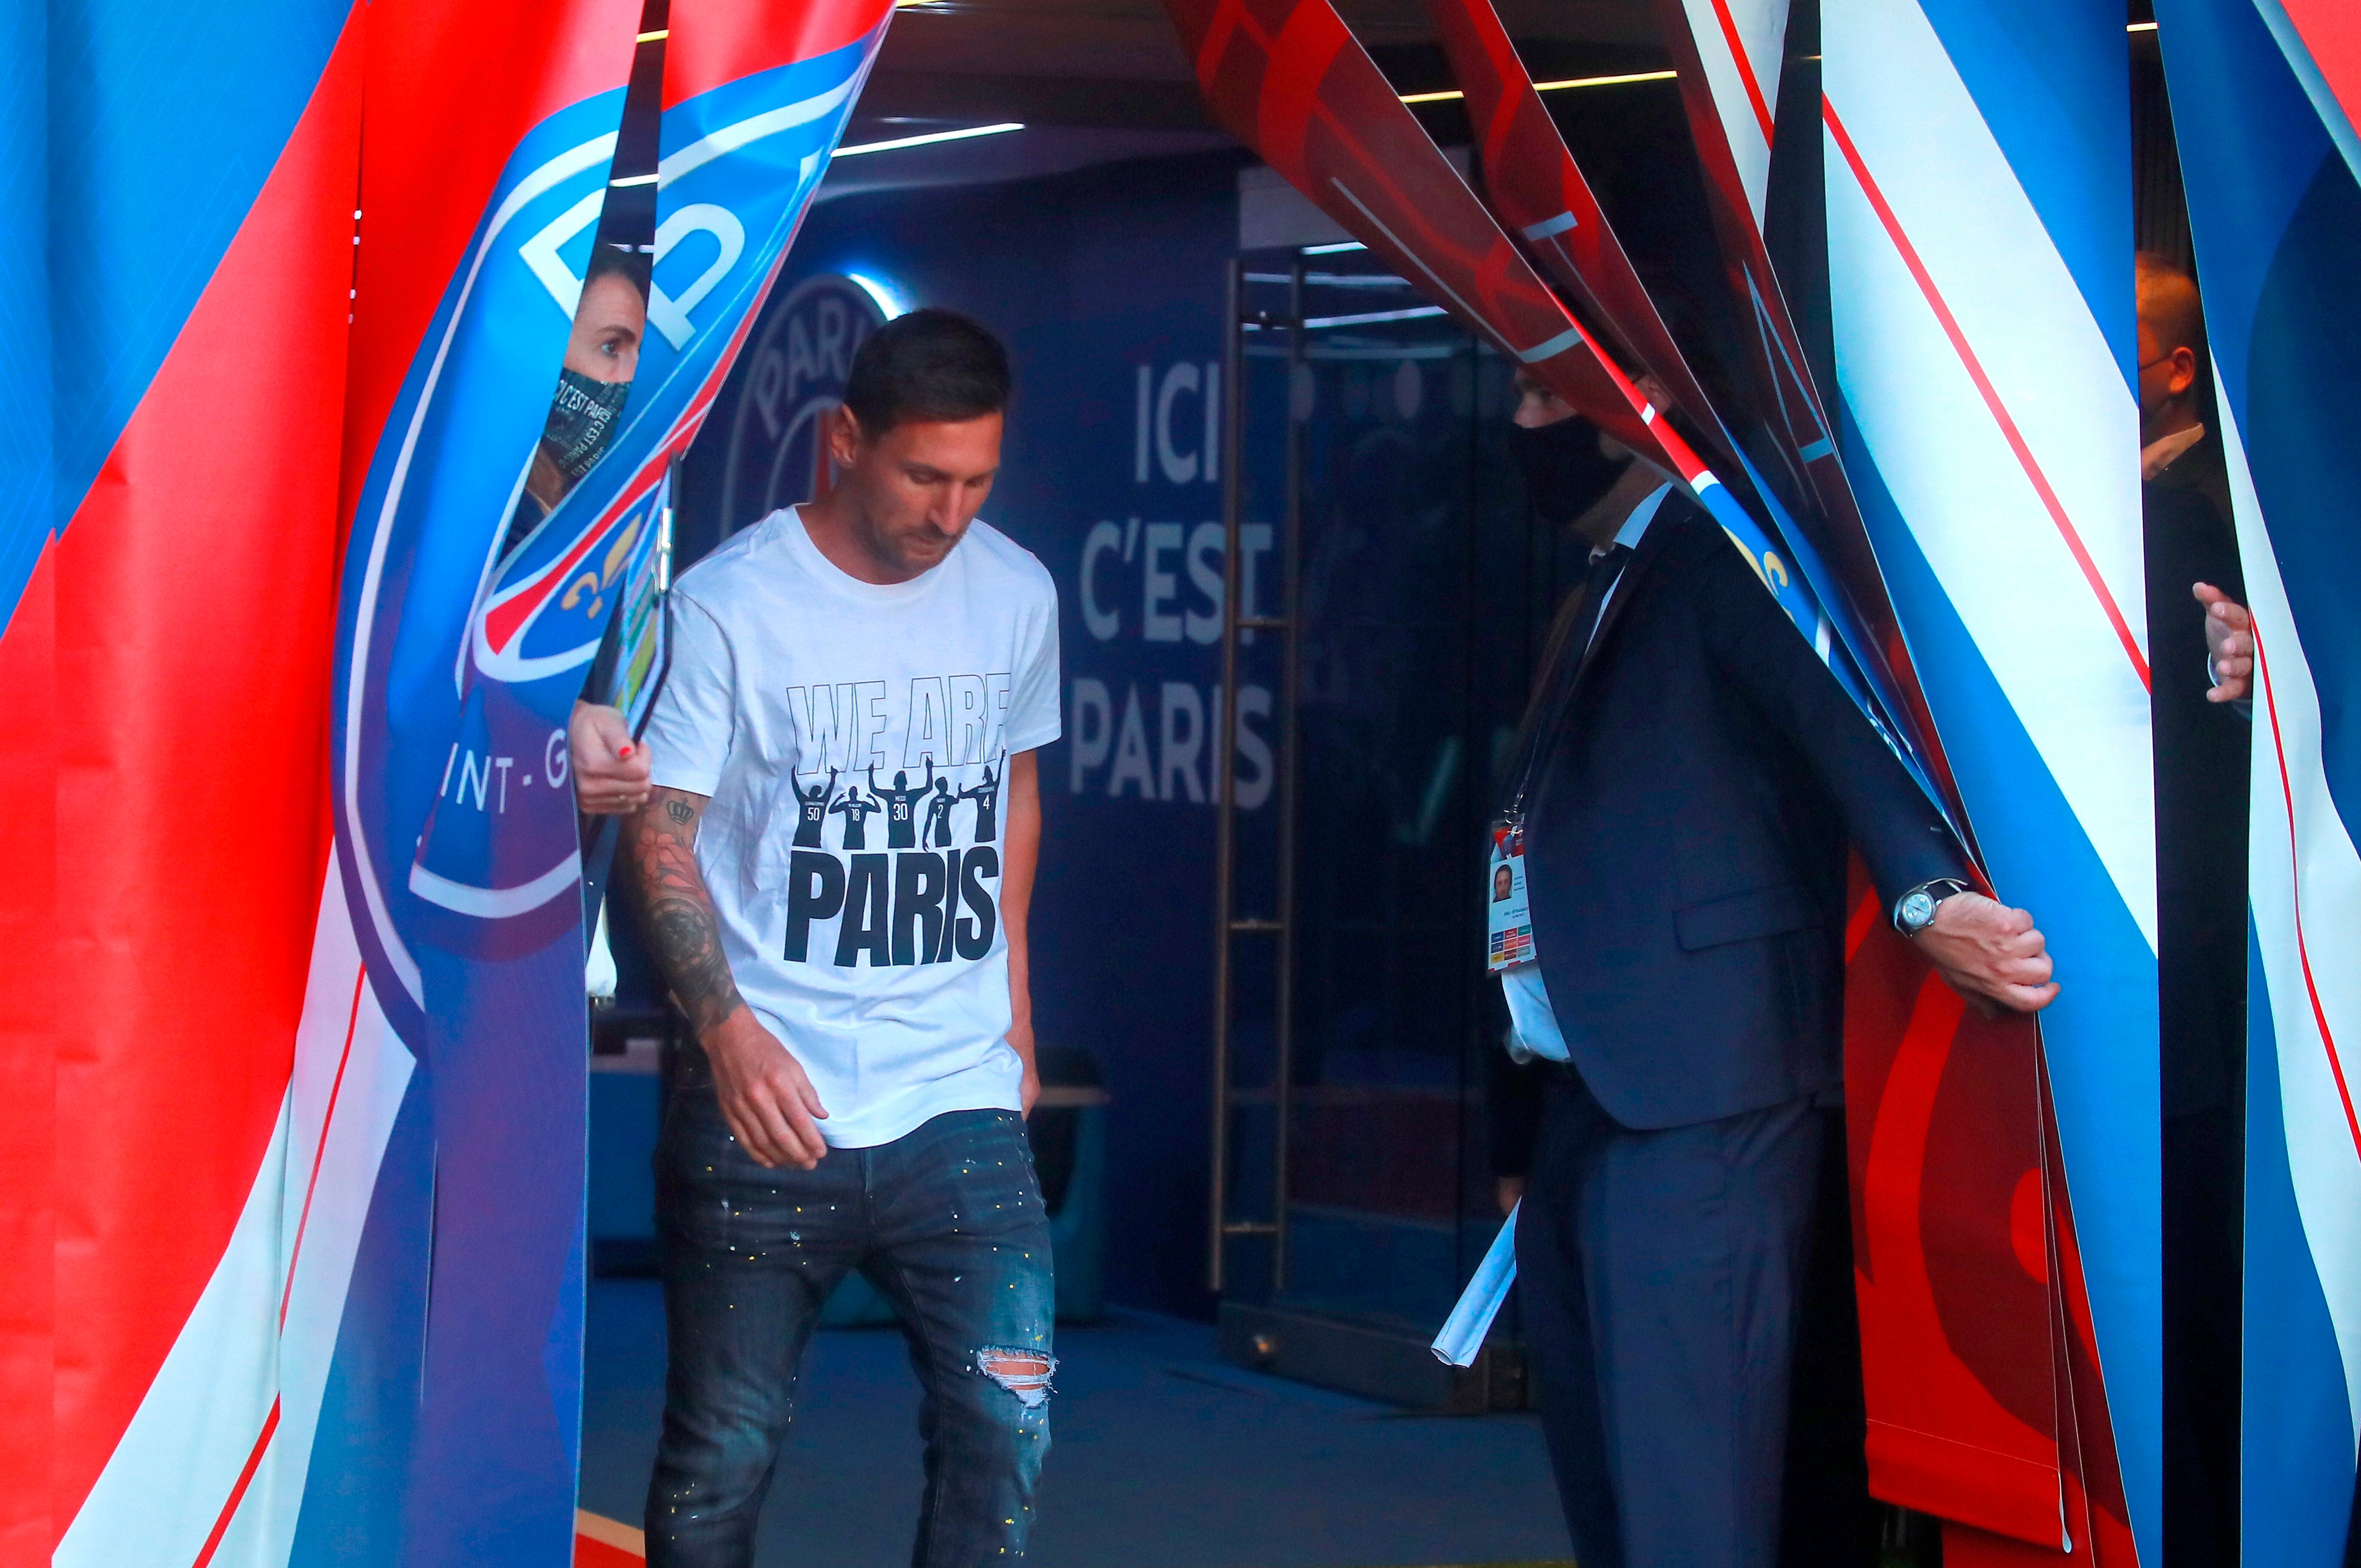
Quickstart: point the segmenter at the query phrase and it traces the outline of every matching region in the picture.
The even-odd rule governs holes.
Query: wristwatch
[[[1939,904],[1946,898],[1972,891],[1968,885],[1955,879],[1937,879],[1909,889],[1895,901],[1891,916],[1894,928],[1903,935],[1914,937],[1932,925]]]

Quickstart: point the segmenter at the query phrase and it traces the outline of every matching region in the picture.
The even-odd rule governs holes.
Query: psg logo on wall
[[[780,509],[826,495],[834,476],[824,436],[826,416],[840,405],[854,350],[886,318],[872,291],[850,278],[826,273],[805,280],[765,314],[748,360],[730,432],[720,499],[720,526],[725,536]]]

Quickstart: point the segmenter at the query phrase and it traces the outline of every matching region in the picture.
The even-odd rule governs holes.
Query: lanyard
[[[1543,674],[1543,686],[1527,718],[1533,720],[1521,737],[1512,773],[1516,784],[1500,821],[1510,830],[1521,833],[1524,805],[1543,750],[1561,727],[1570,707],[1583,659],[1603,623],[1606,605],[1629,570],[1634,553],[1627,546],[1613,579],[1602,582],[1597,572],[1614,555],[1603,554],[1569,610],[1569,619],[1554,630]],[[1576,648],[1575,630],[1587,627],[1587,632]]]

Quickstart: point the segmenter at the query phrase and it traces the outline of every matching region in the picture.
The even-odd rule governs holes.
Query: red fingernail
[[[628,742],[620,747],[619,756],[627,758],[632,754],[633,747]]]

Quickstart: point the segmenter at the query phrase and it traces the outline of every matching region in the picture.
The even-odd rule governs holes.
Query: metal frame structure
[[[1221,452],[1225,548],[1215,770],[1216,840],[1208,1284],[1221,1297],[1215,1320],[1219,1354],[1240,1365],[1417,1409],[1465,1413],[1526,1408],[1522,1355],[1504,1339],[1487,1345],[1470,1368],[1445,1367],[1428,1350],[1429,1334],[1385,1319],[1290,1299],[1292,1259],[1290,1212],[1297,1044],[1299,901],[1296,861],[1299,828],[1307,424],[1303,391],[1311,375],[1307,289],[1326,283],[1298,250],[1285,274],[1248,270],[1243,256],[1232,261],[1225,293]],[[1282,522],[1277,585],[1257,591],[1277,600],[1274,614],[1245,600],[1248,343],[1284,332]],[[1242,650],[1260,634],[1280,638],[1274,821],[1242,840],[1235,779]],[[1257,1079],[1241,1087],[1237,1055],[1242,943],[1270,942],[1272,1031],[1268,1088]],[[1239,1173],[1255,1168],[1239,1156],[1238,1109],[1269,1103],[1268,1211]],[[1240,907],[1267,885],[1262,876],[1241,877],[1241,854],[1251,867],[1269,845],[1268,909]],[[1232,1244],[1268,1237],[1268,1274],[1245,1268]],[[1279,311],[1254,309],[1248,286],[1287,292]],[[1463,1127],[1462,1161],[1474,1142]],[[1459,879],[1472,899],[1474,879]]]
[[[1286,315],[1246,309],[1245,258],[1231,260],[1225,290],[1222,423],[1224,569],[1221,699],[1215,750],[1216,844],[1213,1018],[1213,1084],[1208,1283],[1218,1293],[1227,1283],[1227,1245],[1233,1237],[1266,1235],[1272,1239],[1272,1288],[1284,1288],[1288,1273],[1287,1219],[1293,1053],[1294,850],[1298,760],[1297,710],[1301,672],[1299,598],[1302,475],[1301,424],[1290,404],[1302,362],[1304,264],[1300,252],[1291,261]],[[1246,333],[1282,329],[1288,336],[1284,516],[1279,552],[1280,614],[1258,615],[1241,603]],[[1229,1208],[1233,1103],[1232,1038],[1235,942],[1242,936],[1274,941],[1271,1191],[1269,1220],[1231,1219]],[[1281,638],[1282,674],[1278,703],[1279,747],[1274,910],[1268,916],[1242,916],[1237,912],[1235,772],[1240,658],[1242,640],[1259,631]]]

